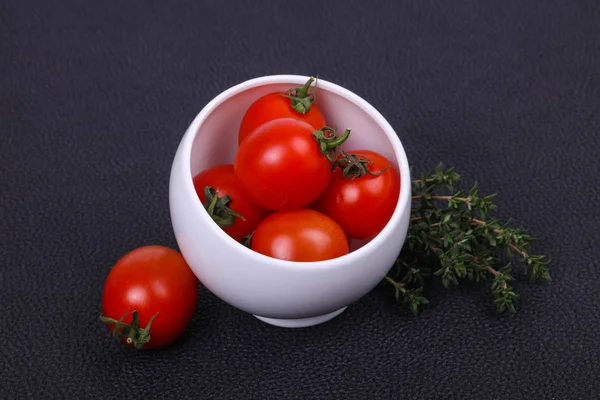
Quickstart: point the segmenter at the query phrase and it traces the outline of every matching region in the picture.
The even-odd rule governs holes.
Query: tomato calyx
[[[242,243],[245,247],[250,248],[251,248],[251,244],[255,231],[254,231],[249,234],[243,237]]]
[[[132,320],[130,324],[122,323],[123,320],[129,311],[127,310],[125,314],[118,320],[103,316],[99,317],[101,321],[108,325],[114,325],[112,332],[112,336],[120,340],[126,340],[127,344],[133,345],[137,349],[142,349],[146,343],[148,343],[151,339],[150,329],[153,321],[159,313],[156,313],[149,321],[145,328],[141,328],[139,324],[138,312],[135,309],[132,313]]]
[[[218,195],[218,191],[209,185],[204,188],[204,193],[206,200],[204,204],[204,208],[219,227],[224,228],[231,227],[235,222],[236,217],[244,221],[247,221],[243,216],[228,207],[229,203],[231,202],[231,198],[227,195],[220,197]]]
[[[374,177],[380,175],[388,169],[390,165],[376,172],[371,172],[366,165],[374,163],[370,159],[364,156],[341,151],[341,156],[333,162],[332,168],[333,172],[338,166],[342,171],[343,178],[351,179],[353,180],[361,177],[365,175],[369,175]]]
[[[351,132],[351,129],[346,129],[343,135],[337,136],[337,129],[326,126],[320,129],[313,132],[313,135],[317,141],[320,149],[321,154],[325,155],[329,161],[334,162],[337,157],[337,148],[347,140]]]
[[[311,108],[311,106],[315,99],[314,91],[310,90],[311,84],[315,81],[315,77],[310,77],[308,81],[301,87],[291,88],[286,92],[281,95],[291,100],[291,106],[293,109],[301,114],[306,114]]]

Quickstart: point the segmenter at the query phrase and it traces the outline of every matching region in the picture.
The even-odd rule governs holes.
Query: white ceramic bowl
[[[308,80],[308,76],[274,75],[249,80],[220,93],[198,114],[184,135],[175,156],[170,177],[170,209],[173,229],[182,254],[202,284],[215,295],[227,303],[273,325],[285,327],[302,327],[314,325],[330,320],[374,288],[393,264],[405,240],[410,217],[410,172],[406,155],[398,136],[382,115],[359,96],[333,83],[320,79],[315,84],[316,101],[322,110],[330,126],[336,126],[341,130],[348,128],[353,131],[344,148],[348,150],[367,148],[380,152],[394,162],[401,174],[401,192],[394,214],[382,232],[367,244],[351,243],[352,252],[342,257],[321,262],[307,263],[277,260],[255,252],[232,239],[216,225],[205,211],[196,194],[192,179],[200,171],[217,164],[233,162],[237,148],[237,135],[242,116],[253,101],[267,93],[301,86]]]

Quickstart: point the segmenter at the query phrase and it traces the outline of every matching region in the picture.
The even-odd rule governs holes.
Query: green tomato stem
[[[379,171],[375,172],[369,171],[367,165],[373,163],[370,159],[364,156],[348,153],[341,151],[341,156],[334,163],[331,170],[334,170],[338,167],[342,169],[342,174],[344,178],[352,179],[353,180],[361,177],[365,175],[369,175],[373,177],[380,175],[391,167],[389,165]]]
[[[139,324],[139,318],[138,313],[135,309],[132,313],[132,320],[130,324],[122,323],[123,320],[128,313],[128,309],[123,316],[118,320],[109,317],[101,316],[99,320],[108,325],[114,325],[112,332],[112,336],[120,340],[125,339],[128,344],[132,344],[137,349],[142,349],[146,343],[148,343],[151,339],[150,331],[152,323],[159,313],[156,313],[149,321],[145,328],[141,328]]]
[[[305,114],[310,111],[312,103],[314,102],[315,98],[314,92],[310,91],[311,84],[315,81],[315,77],[310,77],[308,81],[302,87],[292,88],[286,92],[281,95],[290,99],[292,109],[293,108],[296,111],[301,114]]]
[[[308,81],[305,84],[300,90],[298,93],[297,97],[303,98],[306,97],[307,94],[311,85],[314,81],[315,80],[314,77],[310,77]]]
[[[231,202],[231,198],[227,194],[219,198],[218,193],[212,186],[206,186],[204,189],[204,194],[206,198],[206,202],[203,204],[205,209],[218,226],[222,228],[231,227],[235,222],[236,217],[244,221],[246,220],[243,216],[228,207],[229,203]]]
[[[318,130],[313,132],[313,135],[317,141],[321,152],[321,154],[325,155],[329,161],[334,162],[337,158],[337,148],[345,142],[349,138],[351,130],[347,128],[342,136],[336,136],[336,129],[326,126]]]

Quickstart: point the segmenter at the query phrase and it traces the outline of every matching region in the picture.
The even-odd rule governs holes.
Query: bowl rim
[[[212,234],[216,234],[224,242],[243,254],[243,256],[279,269],[305,270],[312,269],[329,269],[341,268],[376,251],[385,240],[392,234],[396,225],[400,224],[402,218],[407,209],[411,199],[411,183],[410,168],[404,147],[396,132],[382,114],[363,98],[355,93],[339,85],[317,77],[314,85],[320,89],[336,94],[352,102],[365,111],[378,124],[386,135],[393,148],[401,179],[401,187],[398,201],[391,217],[383,229],[372,239],[359,248],[344,255],[333,259],[311,262],[305,262],[282,260],[267,256],[252,250],[230,237],[225,231],[218,227],[205,211],[200,202],[193,202],[195,209]],[[179,160],[179,170],[172,170],[172,173],[184,174],[183,185],[184,196],[197,196],[193,183],[193,178],[191,170],[191,151],[199,129],[210,114],[218,107],[232,97],[247,90],[262,86],[279,84],[304,85],[310,76],[290,74],[278,74],[252,78],[234,85],[219,94],[203,107],[193,120],[185,132],[178,147],[176,156]]]

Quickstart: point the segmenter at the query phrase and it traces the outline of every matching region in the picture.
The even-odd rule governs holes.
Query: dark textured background
[[[1,0],[0,5],[0,310],[0,397],[8,399],[108,398],[304,399],[600,399],[600,268],[596,253],[600,217],[597,184],[600,119],[600,6],[596,0],[494,1],[471,0],[246,2],[236,1],[147,1]],[[168,349],[140,353],[114,343],[99,322],[102,284],[112,264],[133,247],[153,243],[175,246],[168,213],[168,173],[179,139],[200,109],[218,93],[246,79],[273,73],[317,74],[357,92],[377,107],[398,131],[415,171],[432,168],[440,161],[457,166],[467,183],[479,180],[483,192],[498,192],[501,217],[511,216],[540,239],[535,249],[552,257],[553,284],[545,285],[516,284],[521,297],[518,314],[507,318],[494,317],[488,289],[463,288],[434,295],[430,309],[417,319],[388,302],[377,290],[328,324],[304,330],[276,329],[226,305],[202,289],[197,314],[186,335]]]

